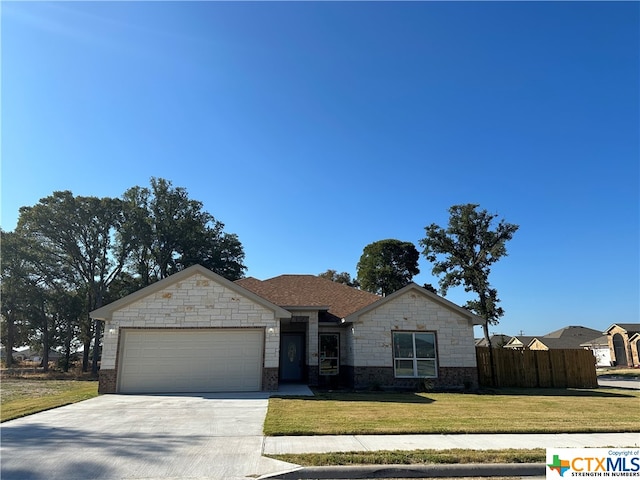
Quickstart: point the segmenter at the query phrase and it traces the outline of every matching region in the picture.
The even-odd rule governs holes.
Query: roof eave
[[[188,278],[198,273],[216,282],[221,284],[227,288],[252,300],[270,310],[272,310],[277,318],[291,318],[291,313],[279,306],[272,303],[249,290],[227,279],[200,265],[194,265],[139,290],[109,304],[99,308],[89,313],[89,315],[92,319],[107,322],[111,320],[114,312],[165,288]]]
[[[471,321],[473,325],[484,325],[485,321],[482,318],[444,298],[427,290],[413,282],[404,287],[376,301],[349,315],[344,318],[344,322],[352,322],[356,321],[358,317],[402,295],[410,290],[415,290],[445,307],[457,312]]]

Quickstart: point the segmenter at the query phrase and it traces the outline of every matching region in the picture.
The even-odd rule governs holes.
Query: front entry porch
[[[346,342],[346,329],[334,319],[328,319],[326,312],[306,310],[295,312],[291,319],[281,320],[280,329],[279,380],[281,384],[301,383],[328,388],[336,388],[350,385],[347,376],[349,368],[343,366]]]

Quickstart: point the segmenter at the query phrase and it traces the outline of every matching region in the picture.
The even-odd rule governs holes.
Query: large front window
[[[320,360],[320,375],[338,375],[339,371],[339,334],[319,334]]]
[[[437,378],[436,346],[434,333],[418,332],[393,332],[394,362],[395,377],[430,378]]]

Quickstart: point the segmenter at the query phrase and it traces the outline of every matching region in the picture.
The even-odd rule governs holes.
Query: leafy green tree
[[[357,288],[359,285],[357,279],[352,279],[348,272],[343,272],[339,273],[335,270],[329,268],[328,270],[318,275],[319,277],[327,279],[334,282],[343,284],[348,286]]]
[[[161,178],[151,178],[151,188],[134,187],[126,191],[123,196],[125,218],[124,233],[125,239],[132,248],[132,254],[130,258],[131,269],[140,280],[143,287],[194,264],[200,264],[231,280],[241,279],[246,269],[243,263],[244,253],[242,246],[236,235],[224,233],[224,225],[203,209],[202,202],[190,199],[185,188],[172,186],[171,182]]]
[[[16,231],[28,241],[41,265],[40,272],[46,269],[51,270],[51,278],[69,285],[69,289],[86,293],[87,312],[102,306],[105,294],[110,284],[116,279],[123,269],[129,252],[129,243],[122,233],[123,227],[122,203],[119,199],[75,196],[69,191],[60,191],[42,199],[34,207],[21,207]],[[91,331],[93,326],[94,352],[92,363],[92,371],[96,374],[99,355],[100,323],[91,324],[91,320],[86,317],[81,328],[85,335],[83,369],[87,370]],[[120,242],[115,241],[116,234],[120,236]]]
[[[405,286],[411,282],[414,275],[419,274],[418,262],[419,254],[414,244],[410,242],[404,242],[394,239],[388,239],[371,243],[364,248],[363,253],[357,265],[357,279],[362,289],[376,294],[387,295]]]
[[[119,199],[75,196],[69,191],[55,192],[31,207],[22,207],[15,232],[8,234],[2,233],[3,250],[2,279],[2,340],[11,355],[11,346],[28,341],[42,346],[46,357],[49,346],[64,347],[67,363],[79,339],[84,346],[83,369],[87,370],[93,340],[92,372],[96,373],[101,341],[101,323],[90,320],[89,312],[197,262],[231,280],[242,277],[246,268],[243,264],[244,252],[236,234],[224,233],[224,225],[202,209],[202,203],[189,199],[186,190],[172,187],[169,181],[153,178],[149,189],[137,187],[130,189]],[[82,308],[77,302],[82,299]]]
[[[497,290],[490,285],[489,278],[492,265],[507,254],[506,244],[513,236],[520,226],[500,220],[496,225],[497,214],[490,214],[485,210],[479,210],[477,204],[452,205],[449,210],[450,216],[447,229],[434,224],[425,227],[426,237],[419,242],[424,249],[422,254],[433,264],[432,273],[436,276],[440,276],[439,283],[441,293],[445,295],[450,287],[463,286],[465,291],[474,293],[478,297],[467,302],[465,307],[484,319],[483,331],[485,339],[490,347],[489,325],[496,325],[505,312],[498,304]]]
[[[423,286],[423,288],[433,293],[438,294],[438,290],[431,284],[429,283],[425,283]]]
[[[25,345],[27,341],[26,317],[28,306],[27,286],[30,266],[26,260],[22,248],[24,244],[16,233],[0,231],[0,238],[2,259],[1,266],[1,299],[0,306],[2,317],[2,342],[6,350],[5,366],[10,367],[14,364],[13,354],[13,348]]]
[[[63,356],[61,363],[63,371],[67,372],[71,364],[71,357],[77,350],[80,344],[77,339],[80,332],[80,324],[86,313],[84,301],[85,295],[81,292],[57,290],[51,298],[51,308],[54,321],[55,337],[56,344],[62,347]]]

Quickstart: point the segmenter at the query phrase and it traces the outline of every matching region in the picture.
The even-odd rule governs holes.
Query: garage
[[[204,329],[126,329],[121,330],[122,335],[118,392],[125,393],[233,392],[261,390],[263,361],[264,329],[224,329],[220,328]]]

